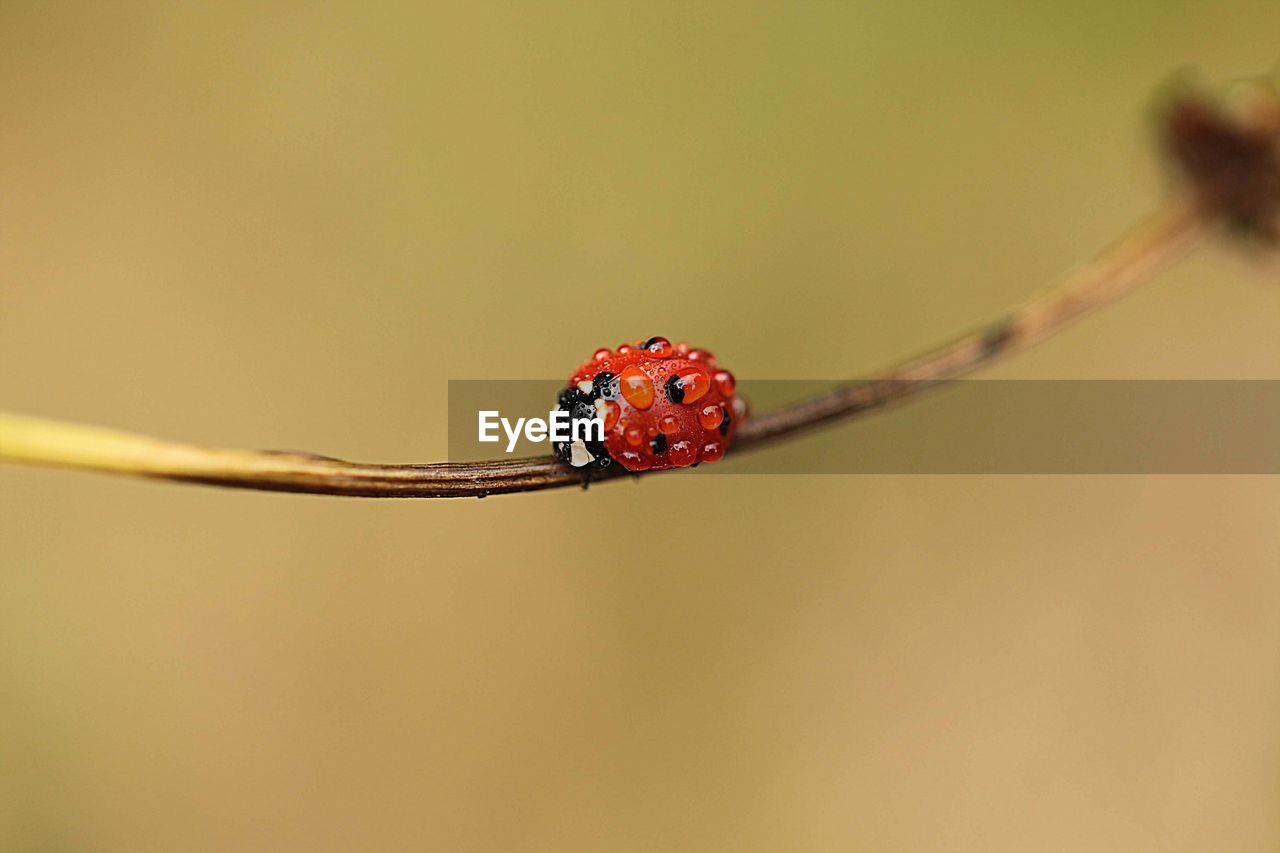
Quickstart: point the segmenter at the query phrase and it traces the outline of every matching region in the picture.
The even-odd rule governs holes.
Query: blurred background
[[[478,501],[373,501],[239,492],[7,466],[0,470],[0,848],[7,850],[1278,850],[1280,841],[1280,495],[1274,477],[683,476]],[[1155,204],[1164,188],[1147,114],[1153,90],[1187,64],[1220,82],[1275,67],[1280,10],[1273,0],[1104,2],[272,4],[0,2],[0,407],[209,444],[306,450],[374,462],[443,459],[447,379],[560,378],[597,347],[658,333],[712,347],[742,380],[859,375],[968,328],[1045,286]],[[1280,378],[1280,303],[1276,267],[1217,246],[1126,302],[986,376],[1062,378]]]

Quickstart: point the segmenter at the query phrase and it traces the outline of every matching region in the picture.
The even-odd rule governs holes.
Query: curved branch
[[[239,488],[365,497],[473,497],[586,484],[581,473],[551,457],[463,464],[386,465],[356,463],[304,453],[210,448],[172,442],[99,428],[0,413],[0,460]],[[808,429],[881,409],[944,381],[966,375],[1052,336],[1093,310],[1116,302],[1184,255],[1205,231],[1214,211],[1197,196],[1176,196],[1086,265],[1065,277],[1059,284],[999,320],[863,381],[840,386],[819,397],[745,420],[738,431],[732,453],[757,448]],[[613,479],[625,473],[615,465],[592,480]]]
[[[1058,284],[1000,319],[861,382],[844,385],[809,401],[747,420],[738,430],[735,447],[757,445],[823,424],[897,403],[942,382],[962,377],[1047,339],[1092,312],[1120,300],[1186,254],[1208,230],[1208,223],[1214,218],[1213,209],[1190,195],[1175,197],[1086,264],[1065,276]]]

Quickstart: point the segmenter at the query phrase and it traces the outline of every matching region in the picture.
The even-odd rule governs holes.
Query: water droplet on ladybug
[[[717,441],[713,441],[704,444],[700,454],[700,461],[709,462],[715,462],[722,458],[724,454],[724,449],[722,444]]]
[[[648,375],[641,369],[635,365],[631,365],[622,371],[620,378],[620,388],[622,396],[636,409],[647,410],[654,402],[654,386]]]
[[[679,388],[679,399],[671,397],[673,402],[691,404],[703,397],[710,389],[711,381],[708,375],[702,370],[695,368],[689,368],[679,372],[675,378]],[[668,389],[672,384],[669,380]]]
[[[699,412],[698,418],[700,423],[705,430],[716,430],[720,425],[724,418],[724,412],[719,404],[710,404],[702,408]]]
[[[714,382],[717,389],[721,395],[727,398],[733,396],[736,386],[736,381],[733,375],[729,371],[721,370],[714,375]]]
[[[680,427],[680,421],[674,414],[665,414],[659,421],[658,427],[663,434],[670,435],[679,431]]]
[[[606,360],[611,355],[611,351],[607,348],[599,348],[593,354],[592,359],[597,362]]]
[[[651,467],[651,463],[645,456],[638,452],[633,450],[624,450],[619,455],[619,461],[628,471],[642,471],[647,470]]]
[[[653,357],[663,359],[671,357],[674,352],[673,348],[669,340],[663,337],[655,336],[645,341],[641,346],[641,348],[651,354]]]
[[[627,444],[636,447],[640,446],[645,440],[644,430],[636,426],[627,426],[624,431],[624,437]]]
[[[687,440],[673,442],[669,447],[667,456],[670,463],[677,467],[684,467],[694,463],[697,459],[697,452],[693,443]]]

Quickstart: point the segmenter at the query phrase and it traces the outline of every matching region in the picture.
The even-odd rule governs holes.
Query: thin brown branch
[[[1259,241],[1275,243],[1280,235],[1280,95],[1265,81],[1243,109],[1229,110],[1211,98],[1185,93],[1169,104],[1161,126],[1161,142],[1186,181],[1186,192],[1175,196],[1087,264],[1064,277],[1059,284],[999,320],[862,381],[836,387],[822,396],[748,419],[738,429],[733,453],[760,447],[818,426],[855,417],[899,403],[947,380],[963,376],[1047,339],[1091,312],[1118,301],[1185,255],[1214,224],[1225,222]],[[369,497],[462,497],[538,490],[583,484],[582,474],[551,457],[465,464],[394,465],[362,464],[308,454],[211,448],[168,442],[137,435],[0,413],[0,460],[241,488]],[[593,479],[613,479],[625,472],[615,465]]]
[[[356,463],[310,454],[201,447],[90,427],[0,413],[0,460],[239,488],[367,497],[481,497],[492,494],[542,490],[583,484],[582,474],[551,457],[462,464],[389,465]],[[1090,312],[1116,302],[1184,255],[1206,230],[1205,206],[1191,197],[1176,197],[1089,263],[1065,277],[1060,284],[999,320],[863,381],[837,387],[820,397],[746,420],[738,431],[733,453],[756,448],[813,427],[871,412],[898,402],[940,382],[962,376],[1025,349],[1057,333]],[[593,479],[613,479],[623,472],[615,468]]]
[[[1061,331],[1089,313],[1120,300],[1187,253],[1207,230],[1206,207],[1193,197],[1176,196],[1091,261],[1069,274],[1058,284],[1001,319],[974,330],[957,339],[859,382],[839,387],[819,397],[748,420],[739,429],[734,450],[762,444],[829,422],[896,404],[939,383],[961,377],[1028,348]]]

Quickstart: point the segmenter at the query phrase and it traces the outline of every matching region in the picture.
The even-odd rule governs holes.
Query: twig
[[[583,484],[582,474],[551,457],[462,464],[388,465],[355,463],[311,454],[199,447],[94,427],[0,413],[0,460],[240,488],[366,497],[481,497],[492,494],[540,490]],[[738,430],[733,452],[759,447],[803,430],[888,406],[939,382],[961,376],[1046,339],[1089,312],[1119,300],[1187,252],[1205,230],[1203,207],[1195,198],[1179,196],[1169,202],[1090,263],[1065,278],[1059,285],[998,321],[865,381],[839,387],[820,397],[746,420]],[[622,473],[614,467],[594,479],[612,479]]]
[[[1225,110],[1211,99],[1193,95],[1171,102],[1164,118],[1162,143],[1188,183],[1187,192],[1173,197],[1089,263],[1066,276],[1058,285],[997,321],[863,381],[840,386],[819,397],[745,420],[737,431],[733,454],[769,444],[808,429],[881,409],[1021,351],[1061,331],[1090,312],[1116,302],[1186,254],[1217,223],[1226,222],[1261,243],[1280,243],[1280,96],[1265,84],[1243,115]],[[583,484],[582,474],[551,457],[465,464],[387,465],[354,463],[311,454],[198,447],[103,429],[0,413],[0,460],[241,488],[367,497],[462,497],[538,490]],[[614,465],[592,479],[613,479],[625,473]]]
[[[1193,196],[1176,196],[1083,267],[1069,274],[1057,285],[1001,319],[866,380],[838,388],[812,400],[752,418],[739,428],[734,449],[758,445],[825,423],[894,404],[945,381],[961,377],[1045,340],[1093,311],[1120,300],[1187,253],[1207,231],[1206,207]]]

